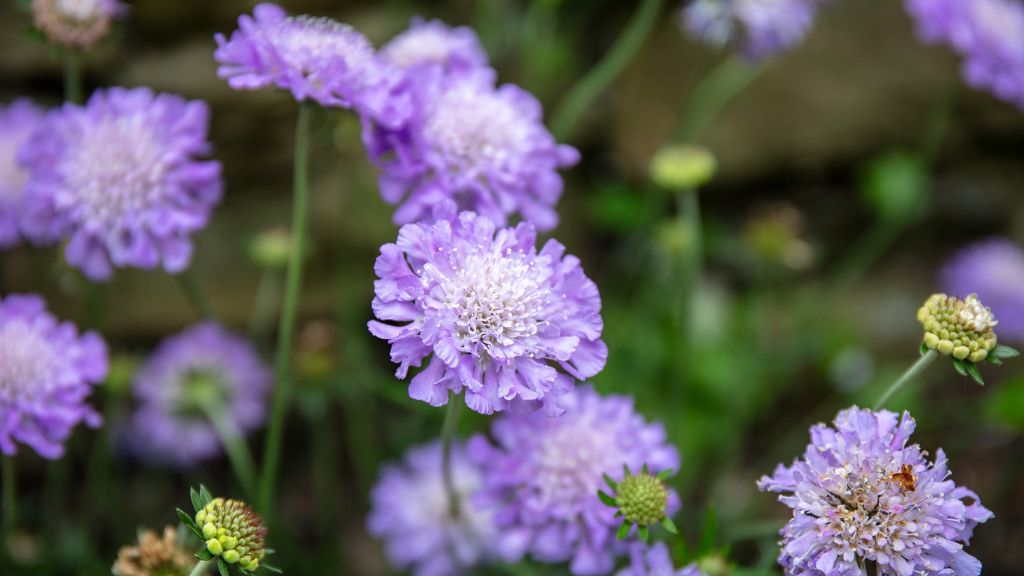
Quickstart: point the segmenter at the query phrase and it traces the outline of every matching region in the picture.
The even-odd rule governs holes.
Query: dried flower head
[[[145,530],[139,533],[136,546],[125,546],[120,549],[112,570],[114,576],[187,576],[195,564],[192,554],[183,548],[175,528],[169,526],[164,528],[162,536],[151,530]]]
[[[129,8],[117,0],[32,0],[32,11],[35,26],[52,42],[75,49],[87,49],[108,34],[114,21],[124,16]]]

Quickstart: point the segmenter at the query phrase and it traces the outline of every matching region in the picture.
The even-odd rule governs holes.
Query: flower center
[[[407,68],[424,63],[431,63],[442,64],[446,62],[451,51],[447,35],[442,31],[432,27],[412,30],[393,40],[383,51],[386,58],[391,62],[401,68]]]
[[[32,326],[21,320],[9,320],[0,327],[0,402],[7,404],[22,400],[30,402],[46,391],[53,377],[53,366],[57,358],[52,347]]]
[[[424,136],[434,145],[444,161],[445,169],[455,175],[468,171],[470,178],[480,176],[479,171],[501,169],[505,163],[521,154],[526,145],[527,127],[512,104],[494,93],[467,82],[448,90],[435,101],[430,111],[424,127]]]
[[[1019,46],[1020,39],[1024,37],[1024,18],[1015,3],[1002,0],[982,0],[969,3],[976,23],[981,30],[979,36],[986,36],[990,35],[999,38],[1009,46]]]
[[[469,352],[479,344],[489,351],[494,348],[508,346],[537,333],[550,291],[535,261],[509,252],[504,256],[492,253],[468,255],[462,262],[462,266],[442,284],[443,297],[442,306],[452,314],[452,330],[462,352]]]
[[[57,197],[58,207],[78,212],[80,221],[88,227],[96,229],[117,229],[132,221],[161,201],[165,195],[165,176],[172,164],[149,125],[149,120],[143,112],[124,116],[108,116],[96,125],[82,127],[82,135],[76,147],[71,150],[61,167],[67,184],[64,192]]]
[[[56,8],[61,17],[80,23],[88,22],[103,16],[102,5],[102,0],[57,0],[56,4]]]
[[[16,155],[18,148],[22,141],[21,135],[19,134],[14,137],[8,137],[0,140],[0,205],[14,205],[20,201],[27,178],[27,172],[21,169],[16,162]]]
[[[535,483],[539,488],[539,499],[543,505],[550,506],[579,508],[590,505],[598,490],[603,486],[602,475],[606,473],[613,475],[622,469],[625,458],[618,446],[613,432],[592,422],[560,422],[544,435],[538,448],[538,466]]]
[[[229,398],[229,394],[222,377],[212,368],[197,368],[186,373],[182,376],[180,392],[176,397],[176,410],[179,415],[186,418],[205,419],[207,414],[212,410],[216,413],[219,408],[227,404]]]
[[[975,294],[971,294],[965,300],[959,313],[959,317],[962,322],[977,332],[983,332],[996,326],[998,323],[990,309],[982,305]]]
[[[317,17],[302,15],[288,18],[278,23],[273,37],[279,53],[288,67],[301,71],[305,75],[322,75],[326,72],[317,64],[327,58],[334,62],[339,58],[343,59],[344,67],[330,72],[339,73],[348,73],[366,68],[373,57],[373,49],[368,40],[350,26],[326,17]]]

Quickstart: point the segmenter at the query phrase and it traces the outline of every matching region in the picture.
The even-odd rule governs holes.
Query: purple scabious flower
[[[467,27],[450,27],[438,20],[426,21],[415,17],[407,30],[396,36],[379,50],[381,57],[404,71],[421,67],[431,67],[438,66],[444,69],[446,73],[455,74],[485,70],[490,70],[488,57],[474,31]]]
[[[408,571],[416,576],[457,576],[470,573],[472,568],[491,559],[490,544],[496,536],[491,513],[474,506],[470,499],[482,485],[481,470],[467,457],[465,445],[456,443],[452,448],[452,480],[460,500],[458,521],[452,518],[442,472],[442,451],[439,441],[411,448],[401,463],[386,465],[371,493],[371,509],[367,519],[368,532],[384,541],[387,557],[395,569]]]
[[[915,20],[920,38],[927,43],[946,43],[963,57],[962,72],[965,81],[972,87],[989,91],[1001,99],[1024,109],[1024,8],[1024,4],[1013,0],[905,0],[906,9]]]
[[[706,576],[698,567],[696,563],[692,563],[680,569],[675,569],[667,545],[662,541],[649,546],[641,542],[636,542],[630,548],[630,564],[617,572],[615,576]]]
[[[108,356],[105,342],[94,331],[79,335],[75,326],[67,322],[61,323],[47,311],[43,300],[40,296],[11,294],[0,300],[0,452],[9,456],[16,452],[15,441],[27,445],[45,458],[56,459],[63,455],[65,440],[80,422],[96,428],[101,422],[100,416],[85,403],[93,388],[107,377]]]
[[[578,575],[608,574],[613,570],[615,556],[626,553],[626,544],[616,541],[616,532],[621,522],[615,515],[616,511],[599,500],[597,493],[604,486],[603,473],[619,481],[624,477],[623,466],[639,471],[646,463],[652,474],[679,467],[679,455],[675,447],[667,443],[664,427],[659,423],[649,423],[635,411],[631,397],[612,395],[603,397],[588,386],[581,386],[565,397],[567,412],[556,420],[540,414],[503,416],[494,422],[492,432],[496,446],[477,436],[470,442],[470,455],[483,467],[484,487],[477,498],[476,506],[494,509],[498,534],[495,541],[499,555],[509,561],[519,561],[527,552],[541,562],[570,562],[571,573]],[[678,509],[678,496],[670,490],[669,515]]]
[[[23,210],[22,207],[27,174],[16,162],[17,151],[43,118],[44,110],[27,99],[19,99],[5,106],[0,106],[0,249],[9,248],[20,244],[22,239],[21,224]]]
[[[272,383],[271,373],[248,340],[232,333],[212,322],[205,322],[194,326],[164,341],[146,362],[134,379],[133,392],[139,404],[132,421],[130,442],[132,450],[146,460],[176,466],[187,467],[220,454],[223,448],[214,421],[243,435],[261,426],[265,420],[267,399]]]
[[[758,60],[774,56],[794,47],[802,41],[812,26],[818,9],[823,0],[693,0],[683,8],[681,16],[684,29],[694,38],[705,43],[718,46],[733,44],[749,59]]]
[[[84,107],[70,104],[52,111],[19,151],[19,164],[30,174],[25,193],[25,233],[36,242],[67,238],[66,259],[92,280],[108,280],[115,267],[154,268],[161,265],[169,273],[179,273],[189,266],[192,253],[191,234],[204,227],[221,196],[220,162],[203,160],[212,147],[207,138],[209,110],[204,101],[187,101],[171,94],[155,94],[147,88],[115,88],[95,92]]]
[[[524,222],[513,228],[500,229],[490,220],[469,211],[456,215],[454,204],[448,200],[437,207],[434,224],[410,224],[402,227],[396,243],[383,245],[374,267],[378,277],[372,307],[377,320],[368,322],[370,333],[391,343],[391,360],[399,365],[396,376],[405,379],[411,366],[419,366],[429,356],[429,364],[412,378],[409,388],[410,397],[438,406],[447,405],[449,392],[464,393],[466,404],[475,411],[486,414],[508,409],[526,413],[542,406],[550,416],[560,413],[558,398],[573,389],[576,380],[587,379],[603,369],[608,350],[601,337],[600,297],[596,286],[584,273],[577,258],[565,255],[565,247],[552,238],[537,252],[534,226]]]
[[[990,308],[999,321],[998,335],[1009,340],[1024,342],[1024,268],[1024,248],[1008,239],[991,239],[971,245],[957,253],[943,268],[941,274],[941,284],[945,292],[963,297],[973,293]]]
[[[460,73],[435,66],[427,69],[420,68],[407,75],[400,94],[408,94],[412,102],[412,114],[399,128],[391,129],[366,123],[364,138],[369,155],[380,169],[379,183],[384,201],[398,205],[393,219],[398,225],[429,219],[433,207],[443,200],[453,199],[460,209],[475,211],[500,225],[505,225],[510,215],[517,214],[543,231],[552,230],[559,220],[554,207],[562,193],[563,182],[558,170],[576,165],[580,157],[575,148],[558,144],[542,123],[542,106],[531,94],[513,85],[495,86],[491,69],[478,68]]]
[[[371,43],[365,36],[350,26],[325,17],[289,16],[279,5],[263,3],[256,6],[252,15],[241,15],[238,20],[238,28],[229,38],[220,33],[215,36],[218,46],[214,55],[219,64],[218,75],[227,80],[232,89],[253,90],[274,86],[291,92],[297,101],[312,100],[324,106],[354,109],[387,126],[392,126],[403,120],[408,113],[407,97],[393,95],[402,73],[377,56]]]
[[[977,494],[952,482],[943,450],[938,449],[934,463],[925,459],[927,455],[917,444],[907,445],[916,424],[908,413],[879,412],[853,407],[839,412],[832,427],[821,423],[810,428],[811,440],[803,456],[788,467],[779,464],[772,477],[764,476],[757,483],[761,490],[781,493],[778,500],[794,510],[792,519],[782,530],[782,547],[779,560],[787,575],[833,576],[862,574],[859,566],[866,561],[876,562],[879,574],[906,576],[917,574],[979,575],[982,563],[964,551],[976,525],[992,518],[992,513],[981,505]]]

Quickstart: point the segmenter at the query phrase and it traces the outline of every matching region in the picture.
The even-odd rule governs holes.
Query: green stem
[[[14,456],[2,455],[0,459],[2,463],[2,478],[3,526],[4,542],[12,534],[17,522],[17,511],[16,490],[15,485],[16,481],[14,460]]]
[[[939,354],[934,350],[930,350],[920,357],[911,367],[907,369],[895,383],[886,391],[875,405],[873,409],[877,411],[884,407],[885,404],[909,382],[922,373],[936,358]]]
[[[642,0],[632,16],[624,31],[604,57],[571,88],[562,102],[552,115],[552,132],[559,139],[565,139],[576,125],[589,106],[625,68],[637,53],[655,22],[663,4],[663,0]]]
[[[281,280],[279,271],[274,269],[265,269],[259,282],[253,306],[249,327],[249,334],[254,340],[262,345],[271,329],[281,296]]]
[[[934,105],[929,120],[928,125],[920,145],[920,152],[926,167],[932,168],[937,160],[945,139],[955,111],[958,95],[960,90],[959,83],[955,83],[940,96]]]
[[[200,285],[192,273],[191,269],[188,269],[179,274],[175,275],[175,279],[179,287],[194,309],[196,313],[205,319],[213,319],[214,315],[207,299]]]
[[[276,383],[273,394],[271,416],[260,483],[259,511],[268,515],[274,494],[283,435],[285,413],[290,399],[291,385],[290,365],[295,324],[301,287],[303,257],[307,215],[309,134],[314,105],[304,101],[300,106],[296,128],[294,166],[294,196],[291,252],[287,268],[286,279],[274,366]]]
[[[700,286],[703,265],[702,248],[702,227],[700,210],[699,193],[696,189],[687,189],[679,190],[677,197],[677,215],[679,226],[683,228],[688,241],[682,251],[679,266],[679,274],[681,287],[677,309],[677,325],[682,343],[681,350],[689,350],[693,339],[692,313],[695,307],[695,299]]]
[[[202,408],[222,443],[236,477],[247,496],[252,497],[256,475],[254,461],[244,436],[231,420],[215,412],[209,404],[203,403]]]
[[[684,142],[692,142],[698,140],[724,108],[744,89],[760,75],[763,66],[750,64],[737,55],[722,61],[702,78],[690,96],[676,132],[676,140]]]
[[[451,457],[452,446],[458,425],[458,420],[461,409],[462,401],[455,393],[450,391],[444,420],[442,428],[442,465],[443,481],[449,504],[450,517],[457,520],[460,516],[460,506],[458,494],[454,485]]]
[[[82,97],[81,54],[77,49],[69,48],[64,51],[64,95],[67,102],[78,104],[81,103]]]
[[[213,561],[212,560],[206,561],[201,559],[196,565],[191,572],[189,576],[200,576],[205,573],[207,569]]]

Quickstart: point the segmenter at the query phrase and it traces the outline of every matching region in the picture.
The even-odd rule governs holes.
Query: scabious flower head
[[[391,343],[391,360],[399,365],[397,377],[405,378],[411,366],[418,366],[429,357],[428,365],[411,379],[409,396],[436,406],[446,405],[449,391],[464,394],[466,403],[472,410],[487,414],[508,409],[526,413],[542,406],[550,414],[559,414],[558,398],[571,390],[576,380],[587,379],[603,369],[608,350],[601,337],[600,297],[595,284],[585,276],[577,258],[565,255],[565,247],[550,239],[539,252],[535,247],[536,234],[532,225],[523,222],[514,228],[499,229],[491,220],[468,211],[457,215],[453,203],[447,202],[438,207],[433,224],[411,224],[401,227],[397,243],[384,245],[376,262],[375,297],[371,305],[378,320],[368,323],[372,334]]]
[[[960,251],[946,264],[941,273],[941,283],[946,293],[963,295],[974,293],[991,308],[993,313],[999,320],[999,333],[1002,337],[1024,343],[1024,255],[1024,250],[1017,244],[1007,239],[992,239],[972,245]]]
[[[509,561],[517,561],[527,553],[542,562],[569,562],[572,574],[606,574],[612,570],[615,556],[625,553],[626,544],[615,539],[620,523],[615,510],[599,500],[598,491],[604,484],[603,475],[622,481],[624,466],[639,470],[645,463],[654,473],[679,467],[678,451],[667,443],[663,426],[646,422],[635,410],[631,398],[612,395],[603,398],[588,386],[578,388],[566,398],[567,412],[555,420],[541,414],[503,416],[494,423],[492,431],[496,446],[479,437],[470,442],[470,455],[483,467],[484,487],[477,498],[477,507],[494,508],[498,534],[495,543],[500,554]],[[669,514],[678,507],[676,494],[669,492]]]
[[[28,174],[16,162],[17,152],[23,143],[39,124],[44,115],[43,109],[26,99],[19,99],[5,106],[0,105],[0,249],[12,247],[20,243],[22,238],[21,226],[24,192]]]
[[[205,548],[209,553],[230,565],[236,565],[245,572],[251,572],[257,570],[266,553],[264,542],[267,532],[260,517],[244,502],[232,499],[214,498],[196,513],[195,521],[205,539]]]
[[[400,224],[421,221],[430,217],[433,207],[443,200],[453,199],[461,209],[473,210],[503,226],[510,216],[517,213],[541,230],[551,230],[559,221],[554,207],[562,193],[563,183],[559,170],[575,165],[580,156],[573,147],[558,144],[543,124],[541,105],[531,94],[509,83],[496,88],[489,74],[477,73],[442,76],[435,68],[431,74],[420,73],[408,91],[413,102],[410,119],[395,130],[367,123],[364,139],[371,158],[381,170],[380,185],[382,196],[387,202],[398,205],[393,220]]]
[[[925,43],[946,43],[963,57],[962,73],[966,82],[973,87],[986,90],[1004,100],[1024,109],[1024,41],[1024,5],[1015,0],[905,0],[906,8],[916,22],[919,35]]]
[[[464,444],[453,444],[451,464],[453,486],[460,499],[458,519],[452,517],[450,504],[443,480],[441,444],[436,442],[411,448],[401,463],[386,465],[371,493],[371,509],[367,521],[369,532],[384,542],[389,561],[397,570],[407,570],[416,576],[456,576],[470,572],[472,568],[491,559],[490,544],[496,536],[491,512],[475,506],[470,499],[483,484],[479,467],[468,458]]]
[[[924,330],[923,342],[926,347],[947,356],[976,363],[984,361],[997,344],[997,338],[993,329],[998,322],[990,309],[981,304],[976,294],[970,294],[964,300],[944,294],[933,294],[919,309],[917,317]]]
[[[61,323],[46,310],[44,301],[38,295],[11,295],[0,299],[0,452],[9,456],[16,452],[15,441],[29,446],[45,458],[55,459],[63,455],[63,444],[74,427],[82,422],[94,427],[100,425],[100,417],[85,402],[93,387],[105,378],[108,367],[107,346],[97,334],[90,332],[80,335],[72,323]]]
[[[258,428],[265,420],[266,404],[272,380],[270,372],[249,341],[228,331],[213,323],[207,322],[192,327],[163,342],[141,368],[134,381],[134,395],[140,404],[134,415],[130,441],[132,449],[145,459],[181,466],[187,466],[220,454],[222,447],[212,418],[242,434]]]
[[[162,536],[151,530],[139,532],[137,545],[125,546],[120,549],[112,570],[113,576],[187,576],[195,565],[196,561],[189,552],[184,549],[179,539],[177,529],[168,525],[163,531]]]
[[[773,56],[792,48],[803,40],[813,24],[817,11],[824,0],[693,0],[684,7],[682,13],[682,24],[692,37],[708,44],[720,46],[733,43],[748,59],[759,60]]]
[[[253,90],[273,86],[290,91],[297,101],[312,100],[324,106],[350,108],[372,116],[377,121],[389,126],[399,122],[408,114],[407,100],[391,94],[400,80],[398,71],[377,56],[371,43],[365,36],[350,26],[325,17],[289,16],[276,4],[264,3],[256,6],[252,15],[241,15],[238,20],[238,28],[229,38],[219,33],[215,37],[218,46],[214,56],[219,64],[218,75],[227,80],[232,89]]]
[[[50,114],[19,151],[19,163],[30,174],[25,193],[25,233],[36,242],[67,238],[66,259],[92,280],[109,279],[115,267],[163,268],[174,274],[187,268],[192,254],[191,234],[203,228],[221,195],[220,162],[201,160],[212,148],[207,138],[209,110],[203,101],[187,101],[171,94],[155,94],[147,88],[114,88],[95,92],[84,107],[68,103]]]
[[[467,27],[450,27],[438,20],[427,21],[414,17],[408,29],[395,37],[380,49],[380,54],[382,58],[406,72],[414,68],[439,66],[447,73],[454,74],[484,70],[489,70],[489,59],[473,30]]]
[[[127,6],[117,0],[32,0],[32,8],[34,24],[51,42],[76,49],[87,49],[108,34],[114,21],[124,16],[128,10]]]
[[[831,426],[820,424],[811,427],[811,441],[804,454],[789,467],[779,465],[772,476],[764,476],[757,482],[760,490],[780,493],[779,500],[793,510],[793,517],[782,530],[782,548],[779,560],[786,574],[819,575],[861,574],[858,565],[866,561],[876,562],[878,573],[905,576],[913,574],[948,574],[958,576],[977,576],[981,570],[981,562],[964,551],[976,525],[993,517],[974,492],[953,484],[944,452],[939,448],[933,463],[917,444],[907,444],[916,424],[908,413],[878,412],[853,407],[840,412]]]
[[[616,572],[616,576],[710,576],[700,570],[696,563],[692,563],[680,569],[675,569],[667,545],[663,542],[659,542],[649,547],[642,543],[636,543],[630,547],[630,565]]]

